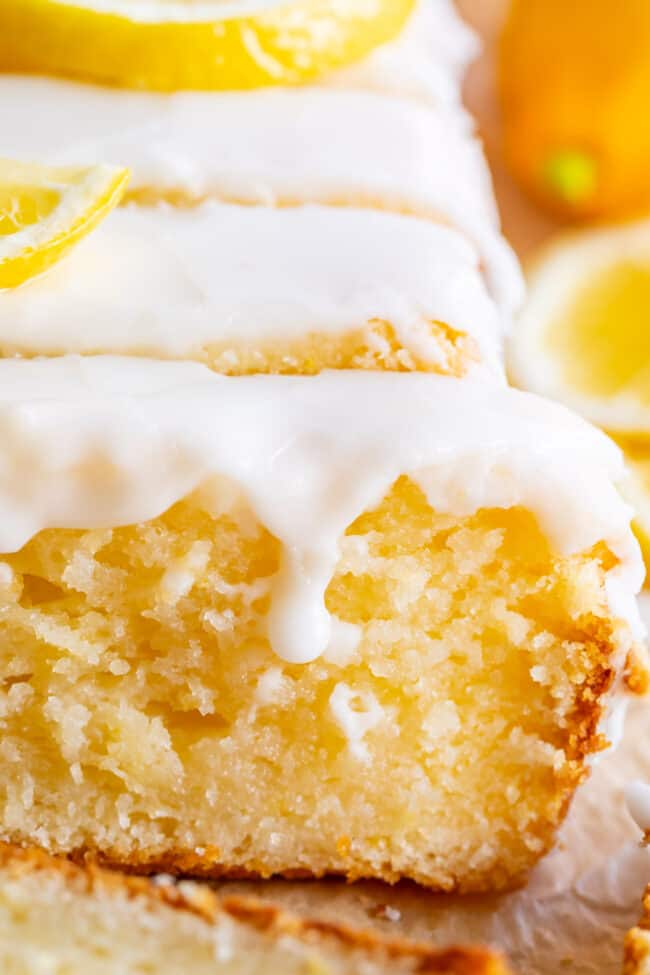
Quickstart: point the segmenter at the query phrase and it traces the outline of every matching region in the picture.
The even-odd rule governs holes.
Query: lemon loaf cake
[[[150,203],[163,198],[178,204],[214,197],[233,203],[291,205],[306,203],[365,206],[407,212],[452,224],[477,245],[494,295],[510,311],[521,298],[521,280],[514,257],[500,233],[488,170],[479,144],[454,115],[386,95],[305,88],[235,93],[178,93],[170,96],[114,90],[39,78],[0,78],[0,124],[7,135],[2,145],[5,155],[52,164],[84,165],[107,161],[131,168],[130,195]]]
[[[370,211],[309,206],[290,209],[232,206],[209,202],[195,209],[129,207],[117,210],[46,275],[38,276],[20,288],[0,292],[0,354],[25,356],[108,352],[203,361],[219,372],[314,372],[330,367],[433,371],[461,376],[475,369],[502,377],[502,318],[485,288],[476,251],[456,230],[412,218]]]
[[[0,822],[2,839],[146,871],[161,869],[209,876],[255,874],[409,877],[437,889],[489,890],[516,883],[549,846],[592,754],[606,747],[618,705],[645,680],[634,650],[641,633],[634,598],[643,574],[626,507],[613,485],[621,472],[620,454],[608,439],[562,408],[491,383],[425,375],[340,371],[312,376],[219,377],[201,364],[114,357],[0,361],[0,519],[2,646]]]
[[[5,975],[140,975],[144,972],[172,975],[349,975],[507,975],[505,964],[494,953],[478,948],[440,948],[387,938],[377,933],[285,913],[267,902],[250,898],[230,897],[220,899],[206,887],[187,882],[176,885],[168,876],[151,881],[132,878],[91,867],[82,869],[34,850],[0,847],[0,968]]]

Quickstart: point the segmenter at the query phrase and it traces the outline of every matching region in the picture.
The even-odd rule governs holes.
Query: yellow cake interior
[[[199,490],[151,522],[110,530],[45,530],[0,564],[3,692],[0,699],[1,813],[6,838],[61,851],[90,848],[113,861],[218,874],[236,867],[263,874],[288,871],[412,877],[435,887],[473,889],[510,884],[546,850],[574,785],[583,775],[582,755],[598,745],[599,695],[611,684],[614,642],[607,616],[602,577],[613,560],[604,547],[565,559],[554,558],[530,514],[522,510],[485,510],[462,520],[433,512],[418,487],[402,477],[379,507],[355,520],[340,543],[340,561],[325,598],[341,637],[324,657],[305,665],[286,664],[269,648],[265,635],[269,580],[278,567],[281,546],[259,525],[233,485],[221,485],[217,511],[213,492]],[[361,734],[349,729],[360,714]]]

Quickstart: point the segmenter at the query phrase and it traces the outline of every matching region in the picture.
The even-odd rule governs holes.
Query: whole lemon
[[[580,219],[623,215],[650,209],[650,0],[513,0],[501,39],[499,57],[499,84],[503,121],[504,155],[515,176],[538,201],[563,216]]]

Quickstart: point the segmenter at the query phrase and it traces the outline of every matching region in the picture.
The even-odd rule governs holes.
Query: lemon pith
[[[296,84],[331,69],[359,60],[379,45],[397,37],[415,6],[415,0],[292,0],[251,11],[244,6],[242,15],[232,15],[232,8],[243,4],[230,4],[231,12],[224,18],[224,4],[218,0],[208,0],[200,6],[207,19],[179,19],[178,5],[159,0],[130,5],[133,13],[125,14],[126,5],[118,0],[76,0],[4,0],[0,6],[0,70],[56,74],[125,87],[165,91],[185,89],[245,89],[277,84]]]
[[[128,178],[128,169],[101,165],[83,169],[58,169],[0,159],[0,288],[12,288],[41,273],[64,255],[69,248],[94,228],[119,201],[125,189]]]

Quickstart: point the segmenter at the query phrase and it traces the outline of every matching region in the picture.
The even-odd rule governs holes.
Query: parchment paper
[[[640,846],[640,832],[626,812],[622,789],[632,778],[650,782],[650,701],[635,701],[629,710],[623,742],[616,751],[602,758],[577,796],[559,837],[557,847],[534,871],[526,888],[501,897],[460,898],[428,894],[412,885],[387,886],[371,883],[348,885],[341,883],[240,883],[227,885],[230,891],[248,891],[271,897],[286,905],[328,918],[377,928],[391,934],[433,939],[442,943],[477,941],[494,945],[506,953],[518,975],[621,975],[623,933],[639,918],[642,893],[650,878],[650,851]],[[493,42],[505,0],[456,0],[461,13],[482,33],[486,51],[469,76],[466,100],[478,118],[493,172],[506,234],[524,259],[558,226],[534,208],[509,180],[498,155],[498,118],[494,99]],[[643,597],[645,618],[650,623],[650,596]]]

